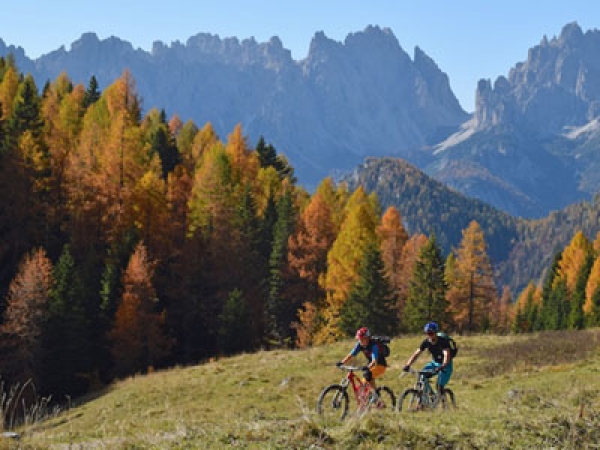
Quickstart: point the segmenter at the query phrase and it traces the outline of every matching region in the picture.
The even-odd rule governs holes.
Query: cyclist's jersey
[[[379,352],[379,348],[377,344],[371,341],[366,347],[362,347],[358,341],[351,353],[352,356],[356,356],[362,351],[365,356],[369,362],[375,359],[378,365],[388,366],[386,360]]]
[[[429,350],[433,357],[433,360],[438,363],[443,363],[444,357],[443,352],[446,348],[450,352],[450,345],[448,339],[438,336],[435,345],[426,338],[421,344],[420,351]]]

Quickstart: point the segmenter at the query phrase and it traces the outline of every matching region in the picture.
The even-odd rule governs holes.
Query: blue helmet
[[[438,324],[435,322],[428,322],[424,327],[424,331],[425,333],[438,332],[439,328]]]

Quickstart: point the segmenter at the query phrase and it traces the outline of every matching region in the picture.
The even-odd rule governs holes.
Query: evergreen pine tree
[[[98,83],[96,77],[92,75],[89,82],[88,87],[85,93],[83,102],[85,109],[91,105],[100,99],[101,94],[98,88]]]
[[[227,354],[231,354],[252,349],[252,324],[250,310],[245,300],[241,291],[236,289],[229,294],[219,318],[218,345],[220,350]]]
[[[386,276],[385,269],[380,250],[374,242],[367,246],[360,268],[358,280],[351,289],[347,300],[342,307],[340,314],[340,328],[346,335],[353,335],[357,329],[363,326],[367,326],[376,334],[395,334],[398,330],[397,317],[394,313],[394,305],[392,292]]]
[[[432,235],[421,249],[413,271],[413,276],[410,283],[407,301],[404,311],[403,323],[405,330],[416,332],[420,331],[424,322],[434,320],[446,326],[448,325],[447,309],[448,305],[446,298],[447,285],[445,279],[445,267],[440,248],[436,241],[435,235]]]
[[[274,226],[271,254],[269,260],[269,293],[266,308],[266,321],[267,333],[270,338],[275,340],[281,345],[285,339],[290,338],[290,326],[294,317],[295,308],[284,299],[282,295],[284,266],[287,262],[288,239],[293,230],[294,222],[294,213],[291,192],[287,191],[277,202],[277,219]]]
[[[77,396],[83,394],[88,388],[88,377],[92,369],[92,349],[89,322],[86,316],[85,291],[81,277],[70,252],[70,247],[66,244],[53,272],[54,284],[50,292],[48,307],[48,314],[44,331],[43,386],[43,391],[52,395],[57,400],[61,400],[63,395]]]

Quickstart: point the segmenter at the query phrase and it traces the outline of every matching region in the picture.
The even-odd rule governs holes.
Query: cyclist
[[[376,396],[376,387],[375,378],[381,377],[384,373],[387,367],[386,359],[380,354],[378,345],[370,340],[370,332],[367,327],[363,327],[358,329],[355,336],[358,341],[349,354],[336,365],[340,366],[346,364],[350,359],[356,356],[362,351],[368,361],[368,365],[363,368],[363,374],[366,384]]]
[[[408,371],[413,363],[419,356],[423,352],[428,349],[434,359],[422,369],[431,371],[438,375],[438,379],[437,383],[439,392],[442,395],[444,387],[449,381],[453,371],[452,357],[450,351],[450,344],[448,339],[438,335],[439,327],[436,322],[429,322],[424,327],[424,331],[427,336],[418,349],[411,355],[403,369],[404,371]]]

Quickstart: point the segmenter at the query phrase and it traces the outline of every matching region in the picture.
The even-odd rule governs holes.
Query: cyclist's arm
[[[358,344],[357,344],[345,358],[341,360],[341,361],[342,364],[346,364],[349,360],[356,356],[360,351],[360,348]]]
[[[377,365],[379,354],[378,346],[377,345],[373,345],[371,353],[371,360],[368,365],[369,369],[370,369]]]
[[[444,356],[442,365],[439,367],[441,371],[442,370],[446,368],[446,367],[449,363],[451,358],[450,357],[450,353],[449,349],[443,349],[443,354]]]
[[[406,366],[411,366],[413,363],[420,355],[423,351],[419,347],[411,356],[406,363]]]

